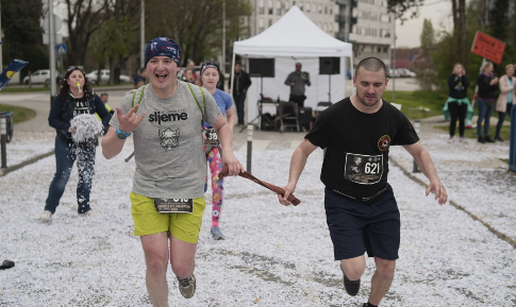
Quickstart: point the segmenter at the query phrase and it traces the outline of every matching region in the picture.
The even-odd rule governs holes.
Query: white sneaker
[[[81,213],[77,214],[81,217],[85,217],[94,215],[93,214],[93,210],[91,208],[90,210],[84,213]]]
[[[46,210],[40,215],[40,220],[45,221],[49,221],[51,219],[52,215],[52,213],[50,211]]]

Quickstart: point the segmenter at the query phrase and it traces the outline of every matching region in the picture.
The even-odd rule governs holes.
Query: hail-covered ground
[[[0,271],[0,306],[150,306],[145,283],[145,264],[139,238],[134,237],[129,198],[134,170],[134,159],[127,163],[122,160],[132,152],[129,140],[122,153],[108,162],[97,150],[95,176],[91,199],[94,216],[78,217],[75,190],[77,175],[75,167],[52,223],[41,223],[39,219],[55,169],[54,155],[0,177],[0,262],[6,259],[15,261],[16,267]],[[211,238],[211,193],[206,193],[207,205],[200,234],[196,264],[197,292],[192,299],[185,299],[179,294],[173,272],[168,272],[169,306],[358,306],[367,301],[371,277],[374,272],[374,259],[368,259],[359,294],[355,297],[348,296],[343,289],[341,272],[338,262],[333,260],[333,250],[326,224],[323,203],[323,186],[318,179],[324,152],[316,150],[309,159],[295,194],[303,201],[298,207],[280,205],[272,192],[242,177],[231,177],[225,180],[225,196],[220,226],[227,240],[216,241]],[[400,148],[393,148],[389,179],[395,193],[401,213],[401,247],[394,282],[380,306],[516,306],[516,249],[465,212],[449,204],[438,206],[432,195],[425,197],[425,188],[404,173],[412,171],[412,159]],[[515,175],[506,171],[507,164],[499,160],[508,157],[508,142],[492,144],[479,144],[474,141],[447,143],[445,133],[431,132],[421,141],[429,150],[452,201],[508,237],[516,238],[516,204]],[[256,143],[252,158],[252,174],[261,179],[280,186],[287,183],[289,161],[295,145],[304,135],[296,133],[284,133],[282,142]],[[16,164],[53,149],[52,133],[17,135],[7,147],[10,164]],[[246,165],[245,138],[241,138],[234,143],[236,156]],[[427,182],[423,175],[417,173],[415,177]]]

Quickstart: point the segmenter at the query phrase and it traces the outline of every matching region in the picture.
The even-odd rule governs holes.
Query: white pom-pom
[[[101,133],[103,129],[102,123],[99,121],[95,115],[87,114],[82,114],[73,118],[70,123],[71,123],[70,130],[74,129],[76,133],[72,133],[72,137],[73,141],[78,143],[82,142],[91,141],[97,138]]]

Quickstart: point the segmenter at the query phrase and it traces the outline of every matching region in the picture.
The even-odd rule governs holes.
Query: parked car
[[[86,75],[86,76],[92,84],[98,84],[98,69],[87,74]],[[102,70],[101,71],[101,75],[100,82],[103,83],[108,83],[110,78],[110,70],[106,70],[104,69]],[[132,78],[130,76],[124,75],[120,75],[119,81],[122,83],[128,83],[132,82]]]
[[[50,70],[48,69],[41,69],[43,70],[38,70],[31,74],[30,76],[25,76],[23,79],[23,83],[27,85],[29,84],[29,77],[30,77],[31,84],[49,84],[50,76]],[[58,84],[62,77],[61,73],[57,71],[55,71],[56,84]]]
[[[407,77],[405,78],[412,77],[416,77],[416,73],[408,69],[404,68],[398,68],[397,70],[399,71],[400,75],[400,77]]]
[[[396,69],[389,68],[387,73],[387,77],[392,78],[396,78],[400,77],[400,72]]]
[[[46,69],[42,70],[38,70],[34,72],[29,76],[24,77],[23,82],[25,84],[29,84],[29,77],[32,84],[42,84],[47,83],[48,85],[50,78],[50,71],[49,69]]]

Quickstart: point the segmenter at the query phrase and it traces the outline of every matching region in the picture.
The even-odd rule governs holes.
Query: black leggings
[[[465,119],[467,112],[467,104],[462,102],[460,106],[455,102],[452,102],[448,103],[448,109],[450,113],[450,117],[451,117],[449,130],[450,136],[454,136],[455,132],[457,119],[459,120],[459,132],[460,136],[464,136],[465,126]]]

